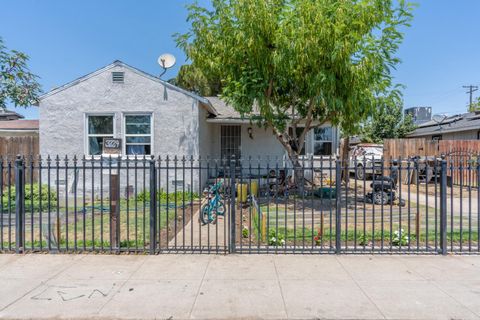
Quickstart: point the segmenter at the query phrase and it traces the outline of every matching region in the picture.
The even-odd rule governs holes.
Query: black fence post
[[[444,156],[442,156],[441,165],[440,191],[440,242],[441,254],[446,255],[447,253],[447,162]]]
[[[236,165],[237,163],[235,159],[231,159],[230,164],[230,236],[229,253],[235,253],[236,249],[236,185],[235,181],[236,169]]]
[[[156,206],[157,202],[156,177],[156,173],[155,160],[153,159],[149,161],[150,168],[150,183],[149,187],[150,195],[150,254],[155,254],[156,250],[156,241],[157,237],[156,236],[157,232],[156,228],[157,224],[157,218],[156,213],[157,211]]]
[[[121,221],[121,207],[120,203],[121,193],[121,184],[120,180],[121,174],[121,158],[122,157],[118,156],[117,163],[117,170],[116,170],[118,175],[117,188],[116,195],[117,201],[117,205],[115,209],[116,222],[115,229],[115,236],[117,240],[117,252],[120,253],[121,245],[121,233],[120,229]],[[127,249],[129,245],[127,242]]]
[[[337,255],[341,253],[341,187],[342,161],[337,157],[335,170],[336,174],[335,184],[336,186],[336,202],[335,225],[336,223],[335,231],[336,241],[335,239],[336,249],[335,251]]]
[[[22,253],[24,249],[24,220],[25,212],[24,208],[25,196],[24,163],[23,157],[18,155],[15,161],[15,209],[16,219],[15,223],[16,227],[16,253]]]

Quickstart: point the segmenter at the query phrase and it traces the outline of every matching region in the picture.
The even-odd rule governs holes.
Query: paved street
[[[6,319],[42,319],[46,318],[65,319],[222,319],[226,318],[297,319],[480,319],[480,256],[404,256],[332,255],[312,256],[290,255],[162,255],[158,256],[122,255],[6,255],[0,255],[0,317]]]

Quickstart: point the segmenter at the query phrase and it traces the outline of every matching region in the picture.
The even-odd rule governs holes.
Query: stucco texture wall
[[[58,154],[63,160],[66,154],[70,160],[75,154],[79,159],[87,153],[86,114],[113,114],[115,121],[114,137],[124,139],[124,129],[123,118],[124,114],[141,113],[151,113],[153,118],[153,154],[158,159],[159,155],[163,160],[167,155],[173,160],[176,155],[179,162],[170,161],[171,170],[158,167],[159,186],[164,189],[174,190],[176,184],[178,190],[184,189],[197,191],[201,188],[198,171],[189,172],[183,177],[181,160],[184,155],[188,160],[192,156],[196,158],[200,154],[199,143],[199,118],[199,105],[196,99],[179,91],[165,88],[163,84],[129,68],[121,65],[115,65],[110,68],[98,73],[62,90],[46,96],[40,103],[40,152],[43,157],[49,155],[54,159]],[[81,192],[84,188],[91,192],[91,198],[102,190],[108,190],[108,176],[95,170],[89,170],[84,180],[81,173],[76,179],[77,191]],[[140,193],[144,188],[143,170],[139,170],[136,184],[132,168],[127,178],[126,170],[122,169],[120,173],[122,195],[128,184]],[[61,194],[68,190],[72,192],[73,180],[73,170],[67,174],[61,173],[58,178],[52,174],[51,181],[59,180]],[[124,72],[124,83],[113,83],[111,73],[115,71]],[[144,178],[148,185],[148,169]],[[165,166],[166,162],[162,161],[159,166]],[[202,108],[202,114],[206,117],[206,113]],[[174,171],[175,164],[180,168]],[[166,90],[167,99],[163,98]],[[100,175],[104,178],[101,184]],[[87,167],[91,166],[89,161]]]
[[[123,113],[145,112],[153,114],[153,154],[158,155],[198,155],[199,151],[198,142],[198,108],[197,101],[183,93],[167,89],[168,100],[164,99],[164,86],[160,83],[119,65],[105,71],[49,96],[40,101],[40,151],[42,155],[72,155],[83,156],[86,152],[85,114],[115,114],[115,137],[123,139]],[[125,83],[112,83],[111,71],[125,71]]]

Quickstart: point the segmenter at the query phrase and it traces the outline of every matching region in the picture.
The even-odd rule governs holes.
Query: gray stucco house
[[[256,127],[216,97],[205,98],[182,89],[119,61],[115,61],[111,64],[62,86],[47,93],[40,98],[40,151],[42,155],[94,156],[102,154],[102,142],[105,137],[120,138],[122,142],[122,155],[188,156],[217,158],[235,155],[245,158],[262,156],[281,157],[285,154],[281,145],[276,139],[271,130]],[[332,155],[336,153],[338,136],[337,130],[328,125],[311,131],[307,138],[305,149],[306,154],[323,155]]]
[[[39,105],[40,133],[40,153],[43,157],[59,155],[62,160],[66,155],[70,159],[75,155],[80,159],[84,156],[88,159],[95,159],[104,153],[103,146],[103,138],[116,138],[121,140],[121,157],[147,156],[166,157],[181,159],[184,155],[187,159],[220,159],[233,156],[256,159],[259,157],[285,161],[285,151],[271,131],[255,126],[216,97],[203,97],[184,90],[160,79],[119,61],[115,61],[111,64],[62,86],[54,89],[41,97]],[[338,134],[336,128],[326,125],[312,131],[306,139],[305,154],[328,155],[335,154],[338,146],[337,140]],[[164,170],[159,173],[160,179],[171,187],[177,186],[198,191],[212,175],[204,170],[187,171],[185,181],[179,169],[176,176],[171,169],[168,174]],[[83,181],[74,181],[73,177],[63,177],[60,173],[59,182],[68,181],[67,189],[72,190],[73,183],[82,185]],[[94,172],[88,179],[94,179],[102,173]],[[124,182],[129,179],[125,176],[120,177],[124,188]],[[85,181],[86,189],[92,181]]]

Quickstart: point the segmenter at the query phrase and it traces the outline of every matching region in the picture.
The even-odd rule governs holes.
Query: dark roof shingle
[[[465,114],[450,116],[440,123],[440,124],[432,120],[423,124],[419,125],[415,131],[408,135],[410,137],[433,135],[454,132],[466,131],[480,129],[480,113],[465,113]]]

